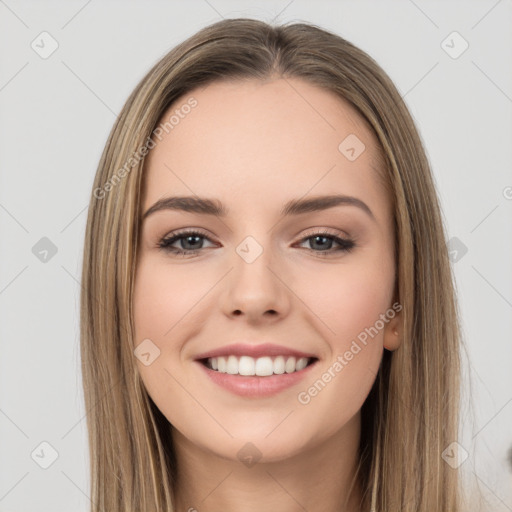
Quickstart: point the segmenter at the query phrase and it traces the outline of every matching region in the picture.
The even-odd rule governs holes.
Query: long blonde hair
[[[184,98],[195,88],[218,80],[259,79],[296,77],[333,92],[353,105],[374,131],[380,143],[382,179],[392,201],[396,236],[397,281],[396,296],[403,308],[403,341],[398,351],[385,352],[376,381],[363,407],[358,477],[363,490],[362,510],[385,512],[459,512],[460,504],[458,472],[444,461],[440,454],[458,437],[460,360],[459,355],[460,332],[454,284],[448,257],[441,214],[431,171],[418,133],[402,98],[388,76],[371,57],[341,37],[311,24],[299,23],[275,26],[253,19],[227,19],[204,28],[171,50],[151,69],[128,98],[110,134],[98,166],[89,207],[84,248],[81,303],[81,362],[89,438],[92,512],[173,511],[173,487],[176,481],[176,464],[168,422],[146,393],[134,360],[132,296],[138,244],[145,154],[153,147],[152,134],[166,109],[179,98]]]

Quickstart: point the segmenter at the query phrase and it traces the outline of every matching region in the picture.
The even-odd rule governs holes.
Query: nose
[[[264,250],[253,260],[237,253],[233,259],[233,268],[226,277],[221,303],[224,314],[230,317],[242,317],[248,322],[254,324],[261,322],[277,321],[288,316],[291,304],[291,290],[287,285],[286,273],[277,263],[276,258],[272,257],[270,250]]]

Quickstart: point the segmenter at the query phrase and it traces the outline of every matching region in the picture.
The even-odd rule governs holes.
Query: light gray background
[[[235,2],[217,0],[121,2],[80,1],[42,2],[0,0],[0,223],[1,229],[0,304],[2,311],[0,326],[0,512],[88,511],[88,455],[80,370],[78,325],[81,255],[88,200],[96,167],[110,128],[128,95],[149,68],[173,46],[206,25],[225,17],[246,17],[313,22],[352,41],[376,59],[396,83],[417,122],[435,174],[450,239],[456,236],[468,251],[454,265],[467,348],[463,447],[470,456],[460,467],[480,485],[493,511],[512,511],[511,472],[506,463],[506,452],[512,445],[512,284],[512,136],[512,5],[510,1],[302,1]],[[469,48],[456,59],[447,54],[441,43],[455,30],[469,43]],[[45,30],[58,42],[58,49],[44,60],[30,45]],[[48,237],[59,251],[44,263],[31,250],[42,237]],[[59,455],[46,470],[35,462],[51,462],[51,448],[40,443],[48,442]],[[457,51],[461,42],[448,43]]]

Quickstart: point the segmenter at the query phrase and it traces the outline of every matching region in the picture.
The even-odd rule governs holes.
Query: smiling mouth
[[[299,358],[292,356],[266,356],[255,358],[248,356],[240,356],[230,355],[201,359],[198,361],[211,370],[232,375],[247,376],[258,376],[262,377],[276,375],[296,373],[313,364],[319,359],[315,357],[305,357]]]

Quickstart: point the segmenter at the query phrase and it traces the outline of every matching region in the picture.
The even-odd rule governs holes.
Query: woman
[[[292,24],[274,27],[255,19],[227,19],[207,27],[173,49],[150,70],[128,99],[110,135],[97,171],[87,224],[82,282],[81,351],[89,433],[93,511],[216,510],[318,510],[442,512],[462,510],[456,466],[445,460],[456,455],[459,397],[459,322],[438,200],[425,153],[410,114],[388,76],[368,55],[340,37],[310,24]]]

